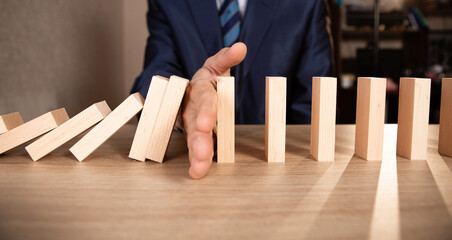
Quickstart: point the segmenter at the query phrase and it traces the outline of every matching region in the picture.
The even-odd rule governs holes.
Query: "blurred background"
[[[0,114],[19,111],[25,121],[57,108],[65,107],[70,117],[96,102],[106,100],[112,109],[128,96],[135,77],[140,73],[143,64],[144,50],[147,34],[146,22],[147,0],[0,0]]]
[[[0,114],[20,111],[25,121],[51,110],[64,106],[71,117],[97,101],[106,100],[112,109],[116,107],[128,94],[134,80],[142,69],[147,32],[145,15],[147,10],[147,0],[0,0]],[[388,77],[386,123],[397,123],[398,91],[399,77],[428,77],[432,79],[430,123],[437,123],[439,118],[441,79],[452,74],[452,0],[327,0],[330,10],[332,22],[332,31],[335,49],[336,76],[338,76],[338,123],[354,123],[356,103],[356,77],[362,76]]]

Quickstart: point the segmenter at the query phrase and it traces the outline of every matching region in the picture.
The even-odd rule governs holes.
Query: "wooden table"
[[[452,239],[452,159],[440,156],[437,152],[438,125],[430,126],[428,150],[429,156],[426,161],[411,161],[395,156],[396,125],[385,125],[385,150],[383,162],[369,162],[353,156],[354,136],[354,125],[337,125],[336,150],[336,159],[334,163],[319,163],[309,158],[309,126],[287,126],[287,162],[270,164],[264,161],[264,126],[236,126],[236,164],[213,164],[208,176],[201,180],[191,180],[188,175],[187,153],[183,136],[177,132],[173,137],[164,164],[135,162],[127,157],[135,129],[135,125],[128,125],[81,164],[67,151],[74,141],[34,164],[22,147],[0,157],[0,239],[369,239]]]

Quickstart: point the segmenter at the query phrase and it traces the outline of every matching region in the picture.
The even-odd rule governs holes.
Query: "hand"
[[[190,82],[184,100],[182,116],[184,128],[187,134],[187,144],[189,151],[189,160],[191,164],[189,171],[190,176],[195,179],[199,179],[206,175],[210,167],[214,153],[214,147],[213,130],[216,124],[217,116],[217,101],[216,82],[218,76],[230,76],[230,68],[242,62],[246,55],[247,48],[245,44],[241,43],[235,43],[232,47],[222,49],[215,55],[207,59],[202,68],[198,70]]]

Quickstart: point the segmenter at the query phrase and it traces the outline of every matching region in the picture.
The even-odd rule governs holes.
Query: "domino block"
[[[40,159],[70,140],[77,136],[91,127],[106,117],[111,111],[109,107],[105,101],[94,104],[86,109],[64,123],[55,129],[40,138],[31,144],[26,147],[28,153],[35,162]]]
[[[386,79],[382,78],[358,78],[358,84],[356,122],[355,143],[355,154],[360,157],[366,160],[382,160],[383,150],[384,124],[385,109],[386,89]]]
[[[14,128],[23,124],[23,121],[21,116],[19,112],[14,112],[16,113],[12,113],[0,116],[0,134],[4,133]]]
[[[441,105],[439,133],[439,139],[438,152],[443,155],[447,156],[452,157],[452,78],[443,78],[442,81]]]
[[[217,163],[230,163],[235,162],[235,92],[235,77],[218,77],[217,80],[218,109],[217,112]]]
[[[131,149],[129,154],[129,158],[141,161],[145,161],[147,148],[159,113],[163,98],[165,92],[168,84],[168,79],[160,76],[154,76],[151,81],[146,100],[144,104],[143,110],[141,116],[133,141]]]
[[[165,154],[168,146],[169,142],[181,104],[189,81],[186,79],[175,76],[171,76],[167,86],[157,118],[151,138],[150,137],[148,148],[147,146],[146,158],[157,162],[162,163]]]
[[[427,148],[428,126],[429,114],[430,94],[431,80],[423,78],[400,78],[399,103],[398,121],[397,144],[397,154],[403,157],[413,160],[425,160],[427,155]]]
[[[286,127],[286,91],[287,79],[284,77],[266,77],[266,91],[265,124],[265,155],[268,162],[285,162],[285,149]]]
[[[98,124],[74,145],[70,148],[70,152],[81,162],[93,152],[106,141],[123,126],[139,113],[143,107],[144,101],[143,97],[138,93],[136,93],[131,95],[125,100]]]
[[[69,119],[69,118],[64,108],[52,111],[38,117],[11,130],[1,135],[0,136],[0,154],[12,149],[33,139],[57,127],[62,124]]]
[[[310,153],[313,157],[315,159],[322,162],[333,161],[335,152],[335,135],[336,113],[337,79],[328,77],[314,77],[312,85],[312,104],[311,127],[311,138]]]

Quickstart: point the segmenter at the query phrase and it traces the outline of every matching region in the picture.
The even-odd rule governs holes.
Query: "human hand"
[[[189,151],[189,160],[191,164],[189,171],[190,176],[195,179],[199,179],[206,175],[210,167],[214,153],[214,147],[213,130],[216,125],[217,117],[217,98],[216,85],[217,77],[222,76],[230,76],[230,68],[242,62],[246,55],[247,49],[245,44],[241,43],[237,43],[229,48],[224,48],[215,55],[207,59],[202,68],[198,70],[191,80],[186,92],[182,112],[183,125],[187,135],[187,144]]]

